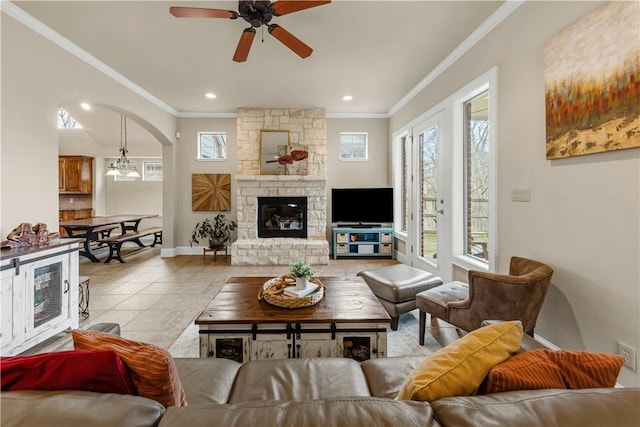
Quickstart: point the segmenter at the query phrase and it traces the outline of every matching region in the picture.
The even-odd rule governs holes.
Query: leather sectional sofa
[[[424,357],[397,357],[376,359],[360,363],[350,359],[336,358],[255,361],[243,364],[224,359],[175,358],[188,406],[167,408],[155,401],[137,396],[76,391],[14,391],[1,393],[1,422],[2,427],[61,426],[148,426],[168,427],[173,426],[299,426],[303,427],[354,426],[564,426],[640,426],[640,389],[618,388],[571,390],[556,389],[506,392],[480,396],[443,398],[432,403],[394,400],[405,378]]]

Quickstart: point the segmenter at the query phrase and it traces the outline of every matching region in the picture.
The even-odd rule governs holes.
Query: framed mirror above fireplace
[[[284,160],[284,156],[288,155],[290,150],[289,131],[271,130],[262,130],[260,136],[260,174],[265,175],[282,175],[287,174],[287,164]]]

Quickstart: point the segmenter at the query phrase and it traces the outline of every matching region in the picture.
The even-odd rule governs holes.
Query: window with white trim
[[[465,180],[464,187],[465,245],[465,254],[483,261],[488,261],[489,245],[489,169],[490,165],[489,158],[489,95],[488,90],[477,95],[463,103],[464,131],[464,156]]]
[[[368,134],[365,132],[340,132],[340,160],[353,161],[364,161],[368,160]]]
[[[462,268],[489,271],[495,271],[497,255],[497,181],[496,177],[497,161],[497,88],[497,68],[494,67],[458,91],[454,96],[454,138],[453,142],[454,152],[453,173],[456,178],[453,187],[453,239],[454,263]]]
[[[198,132],[198,141],[197,160],[214,161],[226,160],[227,156],[226,133],[222,132]]]
[[[162,181],[163,177],[163,166],[162,162],[154,161],[143,161],[143,181]]]

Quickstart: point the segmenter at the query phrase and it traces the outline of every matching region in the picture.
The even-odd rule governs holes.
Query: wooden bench
[[[105,263],[109,263],[113,259],[119,260],[122,263],[126,262],[122,259],[121,252],[121,248],[124,243],[129,242],[133,242],[142,248],[147,247],[139,239],[143,237],[153,235],[154,239],[153,243],[148,247],[153,247],[157,244],[162,244],[162,227],[154,227],[105,238],[99,240],[100,243],[104,243],[108,245],[110,250],[109,256],[105,261]]]

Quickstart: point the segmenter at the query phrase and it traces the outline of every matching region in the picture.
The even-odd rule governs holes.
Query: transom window
[[[354,160],[359,161],[368,160],[368,153],[367,144],[368,134],[365,132],[342,132],[340,135],[340,160],[348,160],[352,161]]]
[[[57,111],[57,125],[58,129],[81,129],[82,127],[63,107],[59,107]]]
[[[226,133],[222,132],[198,132],[198,147],[197,160],[226,160],[227,156]]]

